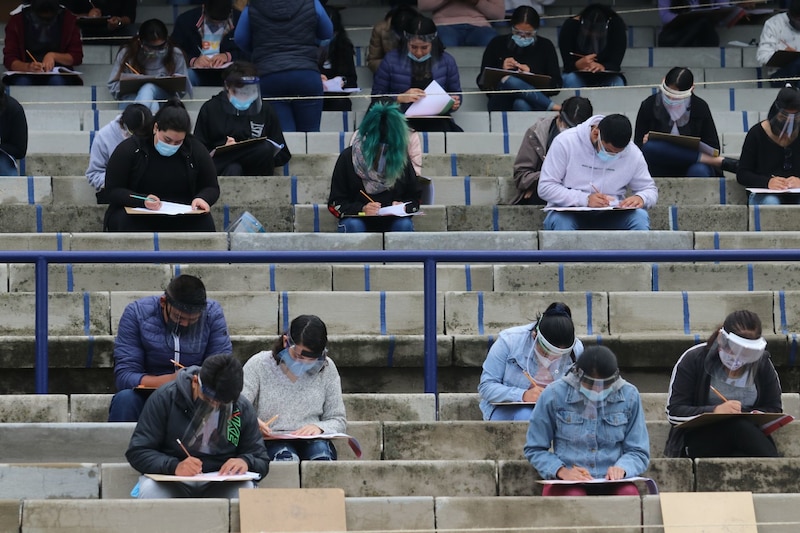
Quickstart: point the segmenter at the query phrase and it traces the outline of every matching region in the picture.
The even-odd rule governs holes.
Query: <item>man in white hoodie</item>
[[[554,140],[543,163],[537,193],[547,204],[547,208],[567,207],[598,208],[594,210],[549,211],[544,222],[544,230],[610,229],[615,230],[649,230],[649,216],[646,210],[656,204],[658,192],[641,151],[631,142],[632,128],[629,119],[623,115],[616,114],[608,116],[596,115],[575,127],[560,133]],[[623,209],[601,209],[609,207],[618,207]],[[628,188],[632,194],[626,197]]]

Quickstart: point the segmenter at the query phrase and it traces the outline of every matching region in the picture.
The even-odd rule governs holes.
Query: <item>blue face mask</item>
[[[280,352],[281,361],[285,364],[288,369],[294,376],[299,377],[306,373],[311,373],[315,370],[320,370],[322,363],[320,360],[308,363],[296,360],[289,354],[288,348],[286,348]]]
[[[319,46],[322,47],[326,47],[330,44],[331,40],[332,39],[324,39],[320,41]]]
[[[173,155],[178,151],[182,144],[176,145],[172,145],[164,142],[160,140],[158,140],[155,147],[159,154],[166,157],[169,157]]]
[[[611,393],[614,389],[610,387],[599,391],[581,386],[580,391],[589,401],[597,403],[604,401]]]
[[[245,100],[240,100],[234,96],[230,96],[229,100],[233,107],[240,111],[244,111],[250,108],[253,102],[255,101],[256,97],[249,98]]]
[[[525,38],[517,35],[512,35],[512,39],[515,44],[519,47],[523,48],[532,45],[535,41],[535,37],[529,37]]]
[[[420,63],[424,62],[430,59],[431,58],[431,54],[429,53],[419,58],[418,58],[410,52],[408,52],[408,57],[413,61]]]
[[[605,147],[601,139],[598,134],[598,144],[599,150],[597,153],[598,158],[603,162],[606,163],[610,162],[618,158],[620,154],[618,153],[613,154],[608,152]]]

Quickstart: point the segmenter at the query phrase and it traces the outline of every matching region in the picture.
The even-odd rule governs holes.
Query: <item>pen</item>
[[[170,359],[171,364],[172,363],[179,368],[181,368],[182,369],[186,367],[174,359]]]
[[[176,438],[176,440],[178,444],[184,452],[188,458],[191,458],[192,456],[183,444],[179,438]]]
[[[147,202],[147,201],[151,202],[155,202],[157,201],[151,198],[139,195],[132,194],[129,196],[135,199],[139,199]]]
[[[373,203],[377,203],[375,200],[370,197],[367,193],[362,190],[358,191],[370,202]]]
[[[729,400],[713,386],[710,385],[710,390],[716,394],[723,402],[727,402]]]
[[[142,75],[137,70],[130,65],[130,63],[126,62],[125,61],[125,66],[130,69],[133,73],[137,75]]]
[[[600,194],[602,194],[598,188],[592,183],[590,183],[590,185],[595,192],[595,193]]]
[[[36,63],[38,62],[31,52],[30,51],[26,49],[26,54],[28,55],[32,62]]]

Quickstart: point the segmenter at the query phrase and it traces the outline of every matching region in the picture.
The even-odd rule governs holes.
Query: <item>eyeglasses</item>
[[[792,149],[787,147],[788,148],[784,148],[784,155],[783,170],[789,170],[793,168],[793,153]]]
[[[515,28],[512,28],[512,34],[523,38],[530,38],[535,36],[536,34],[536,30],[530,31],[525,31],[519,30]]]

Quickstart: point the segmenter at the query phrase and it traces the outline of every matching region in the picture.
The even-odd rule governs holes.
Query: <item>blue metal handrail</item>
[[[426,393],[437,393],[436,296],[436,267],[438,263],[511,263],[634,262],[737,262],[800,261],[800,249],[775,250],[759,249],[735,250],[603,250],[599,251],[577,250],[489,251],[474,250],[334,251],[156,251],[151,252],[77,251],[0,251],[0,263],[33,263],[35,267],[35,383],[36,393],[43,394],[48,392],[48,265],[78,263],[175,263],[179,264],[190,263],[375,263],[389,262],[422,263],[424,267],[424,384]]]

